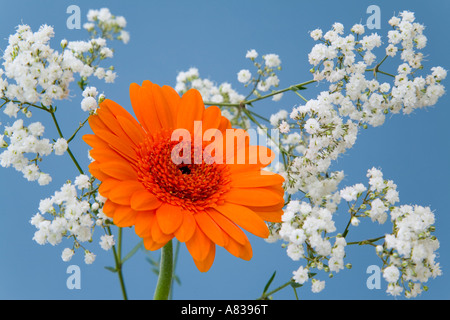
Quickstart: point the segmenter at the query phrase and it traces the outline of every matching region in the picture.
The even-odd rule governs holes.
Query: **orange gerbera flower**
[[[108,99],[101,103],[96,115],[90,117],[89,122],[94,134],[83,136],[84,141],[92,147],[90,154],[95,161],[90,164],[90,171],[101,183],[99,193],[107,199],[102,210],[119,227],[135,226],[135,231],[143,240],[147,250],[158,250],[173,238],[185,243],[198,269],[203,272],[209,270],[214,260],[216,244],[223,247],[232,254],[248,261],[252,256],[251,244],[242,229],[263,238],[270,236],[266,222],[280,222],[284,204],[282,184],[284,180],[280,175],[263,170],[273,159],[274,155],[270,149],[260,146],[250,146],[248,133],[241,129],[232,129],[229,120],[222,116],[219,108],[214,105],[205,109],[200,93],[192,88],[181,97],[169,86],[162,87],[145,80],[141,86],[134,83],[130,87],[131,103],[137,120],[121,106]]]

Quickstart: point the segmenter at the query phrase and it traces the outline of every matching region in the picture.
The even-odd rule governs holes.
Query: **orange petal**
[[[281,218],[284,213],[282,209],[280,209],[276,211],[258,211],[257,209],[252,211],[256,212],[255,213],[265,221],[270,222],[278,223],[282,222],[282,219]]]
[[[115,211],[117,207],[118,206],[111,201],[112,200],[107,199],[103,206],[103,213],[108,217],[113,218]]]
[[[121,106],[112,100],[106,99],[100,104],[100,108],[105,108],[109,109],[111,113],[115,115],[117,118],[120,117],[126,118],[136,126],[140,126],[139,124],[133,116],[126,110]]]
[[[160,122],[156,116],[155,118],[156,111],[153,103],[148,95],[148,93],[144,91],[142,87],[135,83],[130,84],[130,97],[132,106],[137,118],[139,122],[147,132],[154,133],[158,132],[161,128]]]
[[[177,120],[177,128],[183,128],[193,132],[194,126],[194,122],[202,120],[204,110],[204,106],[202,98],[199,92],[194,89],[190,89],[181,97],[180,106],[178,111]]]
[[[151,251],[155,251],[163,247],[166,243],[160,243],[156,242],[150,237],[146,237],[144,238],[143,239],[144,246],[147,250]]]
[[[278,204],[282,201],[283,198],[280,195],[273,191],[263,187],[258,188],[231,188],[225,195],[225,200],[233,203],[248,206],[253,206],[257,207],[264,206],[270,206]]]
[[[104,141],[95,135],[93,134],[87,134],[82,137],[82,138],[88,145],[94,148],[109,148],[109,145]]]
[[[244,260],[249,261],[252,257],[253,253],[252,248],[250,242],[247,242],[247,243],[243,245],[240,247],[239,258],[243,259]]]
[[[159,225],[162,231],[166,234],[171,234],[175,232],[179,227],[183,221],[183,215],[181,207],[177,206],[173,206],[169,204],[162,204],[156,211],[156,217]]]
[[[229,253],[236,257],[239,257],[242,245],[243,244],[240,244],[236,241],[234,239],[230,238],[227,243],[224,247]]]
[[[248,132],[242,129],[227,129],[225,137],[225,160],[227,164],[248,164],[249,152],[249,146],[250,136]]]
[[[275,159],[275,153],[270,149],[264,146],[260,146],[250,145],[248,148],[248,157],[245,164],[235,163],[229,163],[230,172],[235,173],[241,172],[245,171],[258,170],[258,171],[267,166]]]
[[[155,215],[154,211],[138,211],[136,217],[135,227],[135,231],[138,236],[142,238],[149,237],[151,237],[151,228],[153,221],[154,218],[155,220]]]
[[[101,148],[95,148],[90,150],[89,153],[90,156],[97,161],[102,162],[106,162],[114,160],[115,161],[129,161],[126,159],[121,155],[112,149],[108,147],[107,149]]]
[[[208,129],[214,129],[219,128],[221,121],[221,113],[220,109],[216,106],[211,106],[207,108],[206,108],[203,114],[202,123],[203,132]]]
[[[135,210],[140,211],[144,211],[153,210],[158,208],[161,206],[161,202],[152,194],[146,190],[140,190],[142,191],[137,191],[132,195],[131,200],[131,207]]]
[[[230,240],[225,247],[226,250],[233,255],[247,261],[251,259],[252,257],[252,249],[251,245],[249,241],[243,244],[241,244],[232,239],[230,239]]]
[[[274,185],[280,185],[284,182],[284,178],[281,175],[268,172],[269,171],[248,171],[242,172],[235,173],[231,175],[231,185],[234,187],[248,188],[257,187],[264,187]]]
[[[200,272],[207,272],[211,267],[214,261],[215,255],[215,246],[216,245],[212,244],[205,259],[203,260],[198,260],[194,259],[194,263],[195,263],[197,267]]]
[[[220,124],[218,128],[221,131],[225,133],[226,129],[231,129],[231,124],[230,120],[223,116],[221,118]]]
[[[99,189],[99,193],[104,197],[105,197],[109,198],[109,194],[117,185],[117,184],[121,181],[116,179],[110,178],[108,178],[101,183]]]
[[[175,232],[175,237],[181,242],[185,242],[189,240],[192,236],[194,233],[197,226],[196,222],[192,214],[188,212],[184,212],[183,215],[183,221],[180,226]]]
[[[208,238],[218,245],[223,247],[226,243],[226,239],[223,231],[216,223],[207,213],[203,212],[199,212],[193,215],[198,225]]]
[[[118,152],[124,157],[130,160],[131,161],[135,161],[136,159],[136,154],[135,150],[132,146],[122,139],[118,137],[109,131],[107,130],[103,130],[99,129],[94,133],[101,139],[108,143],[109,146],[113,149]]]
[[[115,209],[113,220],[114,224],[118,226],[119,227],[129,227],[135,224],[136,218],[136,211],[132,210],[129,206],[117,206],[116,211]]]
[[[113,178],[115,178],[119,180],[137,180],[137,177],[138,178],[136,173],[126,161],[110,161],[101,164],[100,169],[102,172],[108,175]]]
[[[126,181],[121,181],[115,185],[113,189],[109,193],[108,197],[113,201],[118,204],[129,205],[131,200],[132,195],[137,191],[141,190],[145,190],[141,183],[136,180],[124,180]]]
[[[213,244],[209,238],[202,232],[200,228],[196,228],[194,233],[192,237],[186,242],[186,246],[188,250],[192,256],[194,260],[201,261],[205,260],[207,258],[210,248]]]
[[[145,138],[145,133],[141,126],[140,125],[136,125],[126,117],[119,116],[118,115],[117,120],[124,131],[131,140],[134,141],[134,144],[137,145]]]
[[[246,207],[230,203],[227,203],[221,206],[217,206],[215,209],[244,229],[255,235],[266,239],[269,235],[269,231],[267,226],[261,218],[254,212]]]
[[[162,128],[173,128],[175,123],[171,110],[167,101],[161,89],[158,85],[154,84],[147,80],[143,82],[142,87],[146,92],[147,95],[153,105]]]
[[[107,109],[99,108],[97,112],[98,116],[101,120],[106,126],[109,131],[121,139],[127,144],[132,145],[136,145],[136,142],[134,141],[127,135],[118,121],[115,115],[111,113],[112,112]],[[94,130],[93,128],[94,132],[97,132]],[[90,119],[93,118],[92,116]]]
[[[241,244],[248,242],[248,239],[244,232],[233,222],[229,220],[229,219],[219,212],[213,209],[207,209],[206,211],[207,213],[220,227],[223,230],[233,239]]]
[[[275,154],[271,149],[264,146],[251,145],[250,147],[249,145],[249,164],[256,164],[260,165],[264,167],[268,166],[275,158]]]
[[[89,172],[97,179],[101,181],[104,181],[111,178],[109,175],[107,175],[101,171],[100,166],[101,168],[101,164],[97,161],[93,161],[95,162],[90,163],[88,167],[89,168]]]
[[[92,115],[88,118],[88,122],[90,127],[94,132],[94,133],[98,130],[109,130],[108,126],[104,123],[98,115]]]
[[[166,243],[173,238],[173,235],[171,234],[167,234],[163,232],[162,231],[157,221],[157,219],[154,219],[154,223],[152,223],[151,230],[152,238],[155,242],[162,243]]]
[[[174,119],[174,125],[176,125],[176,115],[177,115],[181,98],[179,95],[172,87],[168,86],[163,86],[161,89],[167,102],[170,109],[171,114],[174,116],[173,121]]]

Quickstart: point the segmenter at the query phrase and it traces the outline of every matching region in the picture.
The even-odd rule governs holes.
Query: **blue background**
[[[244,58],[247,50],[256,49],[260,54],[279,53],[283,69],[279,74],[281,88],[310,79],[307,55],[314,43],[308,32],[318,27],[327,31],[335,21],[343,23],[347,32],[354,23],[364,24],[369,16],[366,12],[368,5],[375,4],[381,8],[382,26],[378,33],[385,37],[389,28],[387,22],[393,15],[405,10],[415,11],[417,22],[425,24],[428,44],[424,50],[426,70],[439,65],[448,70],[449,34],[448,17],[450,6],[449,1],[286,1],[217,1],[2,1],[0,5],[0,48],[6,48],[8,35],[14,33],[17,24],[29,24],[35,31],[44,23],[54,26],[56,35],[52,42],[52,48],[59,48],[60,39],[83,40],[87,38],[87,31],[66,29],[67,7],[72,4],[80,5],[83,24],[89,9],[109,8],[113,14],[125,16],[131,37],[129,44],[113,43],[116,55],[103,66],[115,65],[118,76],[114,84],[93,83],[109,97],[130,110],[128,84],[148,79],[159,84],[175,85],[176,74],[191,67],[198,67],[201,76],[219,83],[227,81],[242,94],[249,92],[236,80],[236,73],[243,68],[253,70],[250,61]],[[53,183],[44,187],[28,182],[12,168],[0,170],[0,299],[122,299],[117,276],[103,268],[114,264],[112,254],[104,251],[97,245],[100,232],[96,232],[94,242],[88,246],[98,255],[94,265],[85,265],[80,250],[68,264],[60,260],[61,251],[72,243],[66,241],[54,248],[50,245],[40,246],[32,240],[35,229],[28,221],[37,211],[39,200],[51,195],[69,178],[74,178],[78,173],[66,154],[62,157],[51,156],[42,163],[43,170],[52,173]],[[355,146],[335,163],[333,169],[344,170],[346,177],[340,187],[360,182],[367,183],[366,171],[373,166],[382,168],[386,179],[392,179],[398,186],[401,204],[418,204],[432,207],[436,216],[436,235],[441,243],[439,258],[444,275],[428,282],[429,290],[417,299],[449,299],[450,242],[448,201],[450,177],[449,148],[449,98],[446,94],[436,106],[405,116],[389,116],[383,126],[362,131]],[[241,261],[219,247],[210,272],[200,273],[182,244],[176,272],[182,285],[175,285],[174,299],[254,299],[259,297],[265,284],[273,272],[278,271],[272,289],[288,281],[300,264],[289,259],[279,243],[271,244],[250,236],[255,256],[250,262]],[[310,283],[297,291],[301,299],[394,299],[385,293],[386,285],[383,279],[381,290],[366,288],[368,265],[382,265],[371,247],[348,246],[346,261],[353,264],[353,270],[343,270],[332,279],[320,272],[316,278],[326,280],[326,289],[318,294],[311,293]],[[129,299],[152,299],[156,278],[145,259],[147,253],[140,251],[123,266]],[[67,136],[85,116],[80,107],[80,93],[74,83],[71,100],[58,103],[58,115]],[[350,229],[348,242],[385,234],[390,228],[365,221],[360,227]],[[288,110],[300,102],[295,94],[286,93],[280,102],[265,101],[256,104],[263,114],[273,113],[281,108]],[[70,290],[66,288],[67,268],[71,263],[81,267],[81,290]],[[85,169],[88,164],[85,144],[79,138],[71,146]],[[35,111],[32,120],[41,120],[46,127],[46,137],[57,137],[48,116]],[[131,228],[124,231],[124,254],[140,240]],[[342,210],[334,216],[339,229],[343,230],[349,214]],[[275,295],[274,299],[294,299],[292,288],[286,288]],[[323,86],[302,92],[308,98],[314,98]],[[0,121],[4,125],[12,121],[0,113]],[[151,253],[155,260],[159,253]]]

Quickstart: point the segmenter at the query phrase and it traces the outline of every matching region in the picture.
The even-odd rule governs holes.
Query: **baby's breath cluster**
[[[49,243],[54,246],[60,244],[64,238],[71,239],[73,243],[72,247],[63,250],[62,257],[63,261],[69,261],[77,249],[82,248],[85,255],[85,261],[88,265],[94,261],[95,255],[85,247],[85,243],[93,242],[93,235],[95,227],[105,227],[112,224],[112,221],[103,214],[102,210],[103,204],[105,199],[99,195],[93,187],[94,179],[84,175],[78,175],[73,182],[69,181],[63,185],[60,190],[55,192],[53,196],[41,200],[39,206],[39,212],[34,215],[31,220],[31,224],[37,228],[33,238],[38,244],[42,245]],[[112,235],[106,235],[101,236],[100,244],[103,249],[108,250],[114,245],[114,239]]]
[[[82,110],[93,113],[98,106],[98,102],[105,98],[102,94],[98,95],[97,89],[93,87],[87,87],[89,77],[93,76],[108,83],[112,83],[117,76],[112,65],[107,69],[100,66],[102,60],[113,57],[113,50],[107,47],[107,39],[121,38],[123,40],[127,39],[127,34],[123,29],[126,25],[126,20],[122,17],[113,17],[107,9],[89,11],[88,17],[92,22],[94,29],[89,28],[91,39],[87,41],[61,41],[61,52],[50,47],[50,41],[54,36],[54,28],[44,24],[34,33],[28,25],[19,25],[15,33],[8,38],[8,45],[1,56],[2,64],[0,68],[0,109],[6,117],[17,119],[10,126],[7,121],[0,128],[0,149],[0,163],[2,167],[12,167],[21,172],[28,181],[37,181],[41,185],[49,184],[51,177],[48,173],[42,173],[39,164],[45,156],[50,154],[63,155],[68,149],[68,144],[73,137],[65,139],[58,128],[60,136],[51,140],[43,137],[45,127],[42,122],[33,122],[28,125],[19,117],[32,118],[32,111],[50,113],[56,123],[56,102],[68,98],[70,92],[69,88],[75,77],[79,77],[78,84],[83,91]],[[97,29],[102,31],[99,35]]]
[[[268,92],[270,89],[275,90],[279,85],[279,79],[276,73],[277,71],[281,70],[281,60],[277,54],[263,54],[261,62],[257,59],[259,55],[255,49],[247,51],[246,57],[252,61],[256,70],[256,75],[252,77],[252,73],[247,69],[240,70],[237,75],[238,81],[242,83],[246,86],[254,86],[251,93],[260,98],[262,93]],[[280,93],[273,96],[272,99],[276,101],[280,100],[283,94]]]
[[[304,103],[290,110],[281,110],[270,116],[270,124],[280,132],[280,141],[271,145],[284,157],[278,169],[285,178],[285,190],[287,194],[287,203],[282,223],[271,225],[272,233],[270,240],[282,239],[288,255],[292,260],[306,260],[307,265],[294,272],[294,280],[301,285],[311,277],[313,267],[325,271],[331,276],[344,268],[345,247],[349,244],[347,236],[350,228],[358,226],[361,219],[368,217],[374,222],[384,224],[390,216],[394,226],[393,234],[386,236],[386,242],[380,249],[379,254],[388,270],[385,274],[394,274],[393,267],[398,268],[398,278],[390,277],[389,293],[396,294],[403,290],[399,283],[406,284],[405,295],[411,298],[420,292],[418,283],[423,283],[440,272],[435,260],[438,241],[430,235],[432,211],[418,206],[395,206],[399,199],[397,187],[392,181],[383,179],[382,172],[374,168],[368,171],[369,188],[359,184],[339,190],[339,184],[344,176],[344,171],[330,171],[332,162],[354,145],[361,128],[383,125],[388,113],[399,113],[408,114],[419,108],[434,105],[445,91],[441,81],[446,78],[446,71],[441,67],[433,67],[428,74],[423,75],[423,54],[419,51],[427,45],[423,26],[415,21],[414,13],[405,11],[388,21],[393,29],[388,32],[387,47],[382,51],[383,40],[377,33],[365,34],[364,25],[354,25],[346,36],[343,25],[336,22],[328,32],[317,29],[311,32],[311,37],[319,43],[314,46],[308,56],[315,82],[325,84],[328,88],[313,99],[307,99],[294,90]],[[342,199],[349,203],[350,220],[345,231],[336,235],[334,216]],[[385,238],[381,237],[357,243],[372,244]],[[421,213],[426,212],[427,223],[421,222],[424,216],[416,213],[414,207]],[[315,283],[313,291],[317,293],[322,286]],[[411,226],[416,226],[418,233],[409,233]],[[419,252],[419,259],[413,260],[413,252]],[[376,57],[377,49],[382,52],[381,60]],[[405,251],[397,251],[403,246],[409,246]]]
[[[90,32],[93,38],[98,37],[111,40],[117,39],[123,41],[125,44],[129,42],[130,36],[128,32],[124,28],[126,27],[127,23],[126,19],[122,16],[114,16],[108,8],[102,8],[98,10],[89,9],[87,16],[88,22],[83,25],[83,28]]]
[[[398,207],[390,208],[390,215],[393,226],[393,230],[391,234],[386,235],[384,244],[376,247],[377,253],[382,260],[384,266],[383,275],[388,284],[387,292],[392,295],[396,296],[403,292],[406,297],[415,297],[428,287],[424,284],[431,278],[434,278],[442,274],[438,261],[436,262],[437,255],[436,251],[439,247],[439,242],[433,234],[435,229],[434,225],[435,219],[434,215],[430,208],[417,205],[403,205]]]
[[[34,33],[28,25],[21,25],[17,27],[16,33],[10,36],[8,40],[8,47],[3,51],[2,61],[3,70],[0,67],[0,98],[6,101],[12,101],[22,107],[26,107],[26,104],[41,104],[44,106],[50,106],[54,100],[60,100],[66,98],[69,93],[69,85],[74,79],[74,73],[80,72],[83,67],[72,55],[67,54],[65,55],[51,48],[49,44],[50,39],[54,36],[54,32],[53,28],[47,25],[41,26],[39,30]]]
[[[320,43],[316,44],[308,55],[309,61],[313,66],[311,70],[315,80],[329,82],[329,92],[335,102],[341,116],[348,117],[362,125],[378,126],[384,123],[386,113],[402,113],[407,114],[418,108],[434,105],[445,92],[444,86],[439,82],[446,78],[446,71],[441,67],[431,67],[431,73],[422,75],[424,55],[419,51],[426,46],[427,39],[423,32],[425,27],[415,21],[414,13],[407,11],[402,11],[399,17],[393,17],[389,22],[393,30],[388,32],[387,46],[382,50],[382,37],[376,33],[366,34],[363,25],[354,25],[350,34],[344,36],[344,27],[338,23],[334,24],[332,29],[323,34],[321,30],[317,29],[311,32],[311,37]],[[394,61],[394,67],[385,65],[390,60]],[[381,52],[381,60],[376,57],[377,49]],[[400,59],[393,59],[396,55]]]
[[[0,135],[0,150],[4,149],[0,154],[0,165],[5,168],[12,166],[16,170],[23,173],[23,176],[29,181],[36,181],[41,185],[47,185],[52,180],[50,175],[41,171],[38,164],[43,158],[41,157],[50,155],[53,151],[55,155],[63,155],[67,149],[67,140],[60,138],[53,143],[48,139],[42,137],[44,133],[44,126],[39,122],[34,122],[25,127],[23,119],[18,119],[10,126],[5,126],[3,134]],[[31,157],[26,156],[31,153]]]
[[[179,94],[183,94],[189,89],[193,88],[199,91],[204,101],[208,104],[214,104],[221,107],[222,115],[229,119],[233,125],[248,128],[250,127],[250,120],[243,114],[239,104],[246,98],[231,87],[231,83],[224,82],[219,85],[217,85],[212,81],[208,79],[204,79],[200,77],[199,72],[197,68],[191,68],[186,71],[179,72],[176,78],[176,84],[175,89]]]
[[[181,95],[191,88],[198,90],[202,96],[204,101],[209,101],[220,104],[221,103],[240,103],[244,98],[244,96],[240,94],[232,88],[230,83],[224,82],[219,85],[217,85],[212,81],[208,79],[204,79],[200,77],[199,72],[197,68],[191,68],[186,71],[179,72],[176,78],[176,83],[175,90]]]

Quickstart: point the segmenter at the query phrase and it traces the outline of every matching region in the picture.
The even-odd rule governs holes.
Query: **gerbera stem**
[[[154,300],[168,300],[170,293],[173,275],[173,250],[172,239],[161,249],[161,257],[159,275],[154,295]]]

